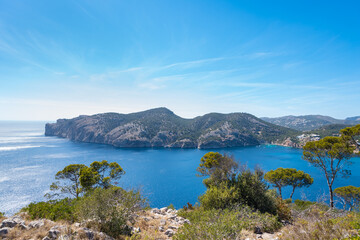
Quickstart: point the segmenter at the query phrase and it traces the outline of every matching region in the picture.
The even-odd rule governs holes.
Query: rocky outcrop
[[[95,231],[82,226],[80,223],[75,223],[71,225],[64,222],[61,224],[51,221],[47,219],[42,219],[31,221],[30,222],[26,220],[19,215],[5,219],[1,222],[0,227],[0,239],[30,239],[30,237],[37,236],[36,239],[48,240],[63,239],[84,239],[93,240],[97,239],[102,240],[114,240],[104,233]]]
[[[293,140],[289,137],[282,141],[278,141],[272,142],[273,145],[277,145],[282,146],[296,148],[302,148],[303,145],[298,142]]]
[[[60,222],[56,222],[46,219],[39,219],[31,221],[25,220],[29,217],[23,212],[22,215],[18,215],[5,219],[0,222],[0,239],[29,239],[33,236],[37,236],[36,239],[49,240],[61,239],[104,240],[113,240],[113,238],[103,233],[86,227],[86,221],[81,223],[75,223],[71,224],[64,221]],[[133,223],[128,223],[132,233],[134,239],[152,239],[156,237],[155,239],[172,239],[173,235],[185,224],[191,224],[189,220],[177,215],[177,210],[165,207],[160,209],[156,208],[148,210],[144,210],[137,212]]]
[[[198,148],[215,148],[234,147],[241,146],[258,145],[261,143],[255,137],[248,134],[241,133],[238,129],[234,129],[229,123],[230,122],[226,122],[218,128],[213,130],[209,130],[209,131],[201,135],[199,138]]]
[[[129,114],[106,113],[89,116],[82,116],[72,119],[60,119],[55,123],[48,123],[45,127],[45,136],[56,136],[77,141],[85,142],[109,144],[118,147],[133,148],[156,147],[181,148],[219,148],[258,145],[262,143],[268,143],[274,140],[283,139],[290,133],[294,133],[295,131],[268,123],[261,120],[252,115],[244,113],[239,113],[223,114],[213,113],[192,119],[184,119],[176,115],[168,109],[160,108],[137,113]]]
[[[192,224],[189,220],[177,215],[177,210],[165,207],[160,209],[154,208],[150,210],[143,211],[137,216],[135,226],[134,224],[132,233],[141,236],[141,239],[147,239],[148,235],[153,237],[150,239],[171,239],[176,233],[180,228],[186,224]]]
[[[198,146],[197,142],[194,141],[189,139],[184,139],[180,140],[177,140],[176,142],[166,145],[165,146],[165,147],[172,148],[197,148]]]

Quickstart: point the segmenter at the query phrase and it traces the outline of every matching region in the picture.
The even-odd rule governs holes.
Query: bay
[[[202,156],[210,150],[188,149],[166,149],[162,148],[156,149],[149,148],[139,149],[121,149],[106,145],[76,142],[55,137],[44,137],[44,122],[10,122],[0,121],[0,211],[10,215],[15,213],[31,202],[46,200],[43,196],[47,193],[56,173],[67,165],[76,163],[89,164],[94,161],[106,160],[110,162],[117,161],[127,173],[119,180],[119,185],[127,189],[140,189],[144,196],[148,198],[151,207],[166,207],[171,203],[180,208],[188,202],[194,204],[199,196],[206,190],[202,183],[202,179],[196,176],[196,169]],[[249,168],[254,169],[257,165],[266,171],[280,167],[288,167],[300,169],[310,174],[314,179],[314,183],[310,188],[298,189],[295,193],[294,198],[313,200],[320,200],[325,198],[328,191],[325,179],[319,170],[311,166],[301,158],[302,150],[278,146],[268,145],[251,147],[219,149],[211,150],[232,155],[242,164],[247,164]],[[350,185],[360,186],[360,158],[353,158],[352,174],[348,179],[338,178],[335,182],[335,187]],[[289,197],[290,189],[286,188],[283,193],[284,198]]]

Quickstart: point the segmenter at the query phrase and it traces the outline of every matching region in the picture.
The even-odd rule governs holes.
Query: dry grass
[[[136,234],[130,238],[126,238],[129,239],[161,239],[166,238],[166,237],[163,232],[159,231],[161,217],[157,219],[152,217],[154,216],[148,212],[145,213],[142,213],[142,216],[138,218],[134,226],[134,227],[138,228],[139,227],[141,231],[141,232]],[[165,231],[169,225],[169,221],[167,219],[166,224],[167,225],[161,225],[164,227]]]
[[[165,218],[167,216],[154,214],[149,211],[144,211],[140,213],[141,216],[137,218],[135,223],[132,227],[139,228],[140,228],[141,231],[139,233],[135,234],[130,237],[126,237],[123,239],[132,240],[142,240],[165,239],[171,239],[166,235],[164,234],[167,229],[169,229],[169,226],[173,226],[181,228],[179,227],[182,225],[178,225],[174,223],[171,223],[170,219]],[[161,225],[161,220],[165,220],[166,222],[165,224]],[[159,231],[159,227],[163,227],[163,231]],[[175,233],[178,230],[174,229],[173,229]]]
[[[355,236],[356,232],[351,227],[348,222],[349,220],[344,217],[338,216],[340,217],[335,216],[334,211],[331,210],[327,211],[322,211],[315,206],[308,209],[305,214],[302,214],[302,217],[297,219],[294,224],[283,228],[282,231],[282,235],[280,239],[293,240],[324,240],[343,239],[349,237]]]

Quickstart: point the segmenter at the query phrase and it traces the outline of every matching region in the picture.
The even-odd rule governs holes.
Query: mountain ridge
[[[265,117],[261,117],[262,120],[281,126],[291,128],[300,131],[309,131],[317,129],[327,125],[338,124],[351,125],[355,125],[360,123],[360,116],[354,117],[349,117],[345,119],[337,119],[329,116],[319,115],[301,115],[299,116],[289,115],[287,116],[277,117],[273,118]]]
[[[56,123],[47,123],[45,127],[45,136],[56,136],[77,141],[108,144],[117,147],[158,147],[181,148],[218,148],[231,147],[250,146],[281,141],[285,140],[290,135],[297,135],[297,131],[272,124],[264,121],[248,113],[231,113],[227,114],[217,113],[210,113],[190,119],[181,118],[166,108],[157,108],[144,111],[128,114],[114,113],[104,113],[92,115],[84,115],[71,119],[58,119]]]

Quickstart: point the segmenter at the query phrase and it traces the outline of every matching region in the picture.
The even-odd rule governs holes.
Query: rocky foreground
[[[0,227],[0,239],[27,239],[31,240],[40,239],[44,240],[65,239],[86,239],[93,240],[97,239],[106,240],[111,240],[112,238],[101,232],[98,232],[85,227],[83,226],[86,224],[77,223],[71,224],[54,222],[50,220],[46,219],[33,220],[33,221],[27,219],[26,215],[22,214],[23,215],[17,215],[6,219],[1,222]]]
[[[77,141],[95,143],[108,144],[117,147],[124,147],[128,148],[141,147],[193,148],[207,149],[212,148],[239,147],[256,145],[284,140],[290,135],[295,135],[297,131],[272,124],[264,121],[250,114],[244,113],[236,113],[226,114],[212,113],[192,119],[184,119],[176,115],[166,108],[158,108],[136,113],[129,114],[107,113],[88,116],[81,116],[71,119],[60,119],[55,123],[48,123],[45,127],[45,136],[56,136]]]
[[[40,239],[44,240],[67,239],[78,239],[101,240],[112,240],[113,238],[103,233],[86,227],[87,223],[86,222],[69,224],[64,222],[60,223],[51,221],[47,219],[31,220],[27,220],[27,215],[23,213],[3,220],[0,225],[0,239]],[[167,207],[159,209],[155,208],[147,211],[141,211],[135,216],[136,221],[132,229],[133,234],[151,236],[157,239],[171,239],[178,229],[185,224],[190,224],[190,221],[177,215],[177,210],[169,209]]]
[[[86,227],[87,222],[70,224],[65,222],[54,222],[47,219],[29,220],[27,214],[23,213],[22,214],[7,218],[2,220],[0,226],[0,239],[22,239],[35,240],[39,239],[44,240],[67,239],[110,240],[114,239],[102,232]],[[135,219],[136,219],[135,223],[132,228],[132,233],[140,237],[135,239],[153,239],[162,240],[171,239],[184,224],[192,224],[189,220],[177,215],[177,210],[175,210],[165,207],[160,209],[156,208],[149,210],[139,212]],[[256,229],[255,232],[243,232],[244,238],[246,240],[262,239],[269,240],[278,240],[281,233],[270,234],[261,232],[261,229]]]

